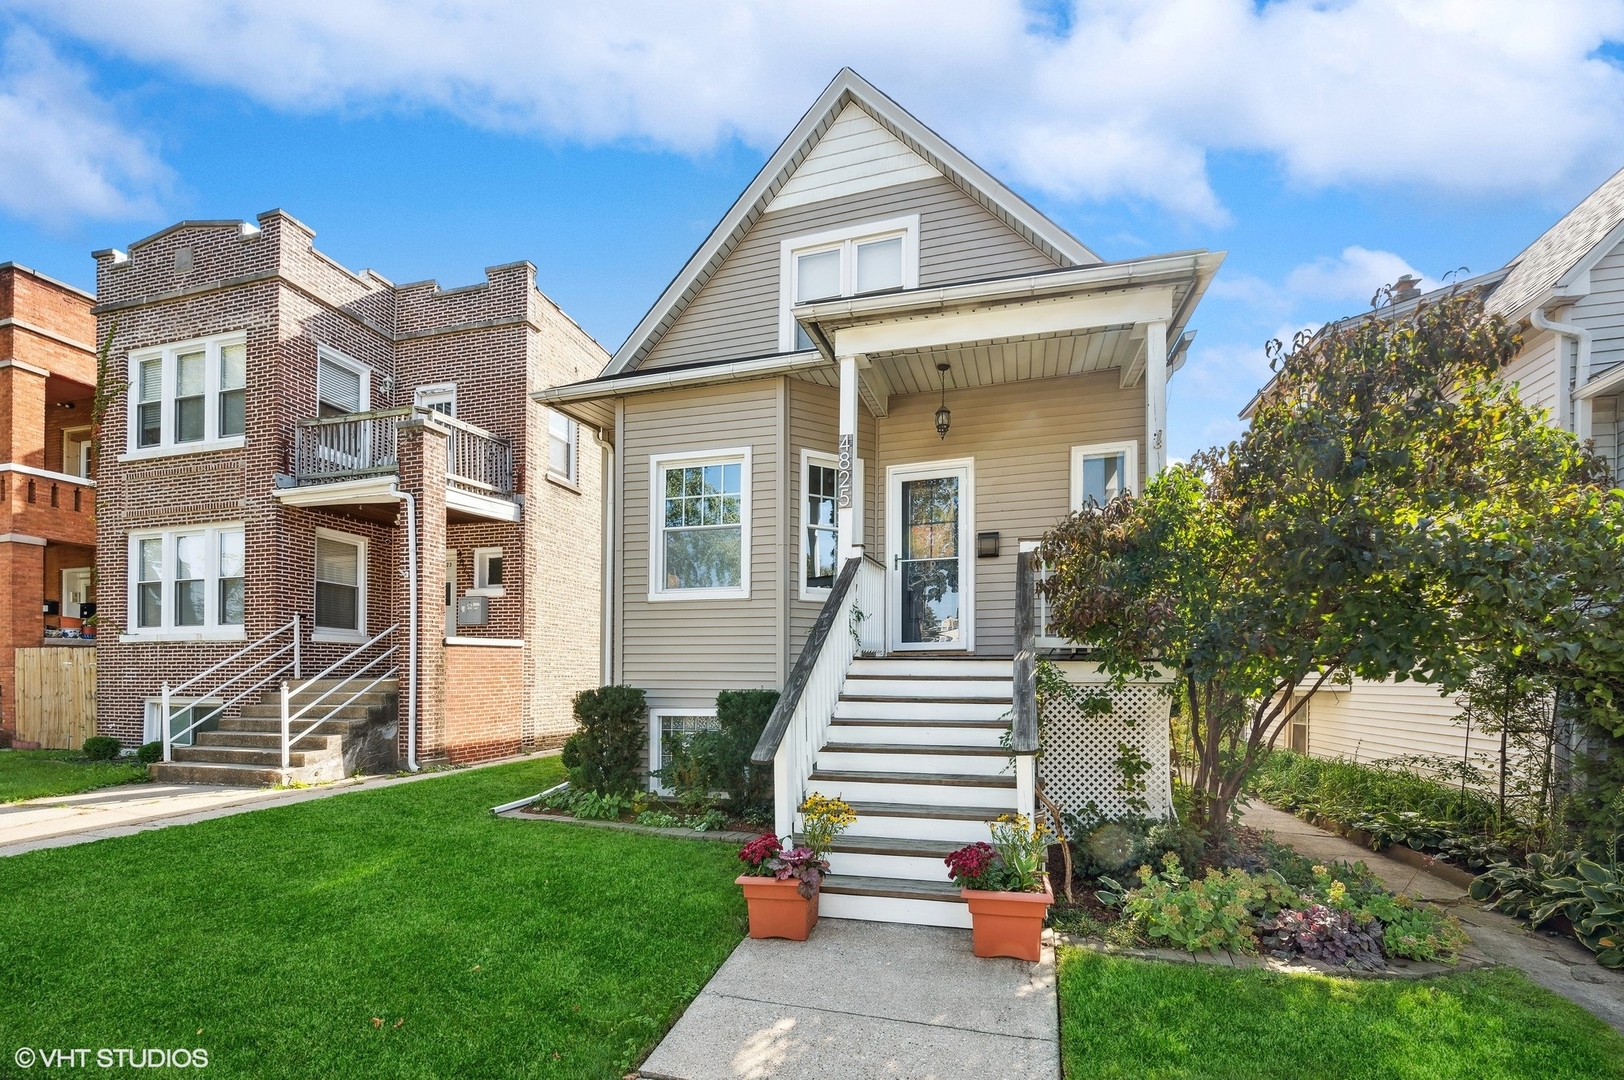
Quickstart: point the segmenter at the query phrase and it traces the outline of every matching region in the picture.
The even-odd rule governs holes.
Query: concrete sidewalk
[[[0,805],[0,858],[43,848],[65,846],[266,808],[324,798],[356,790],[381,788],[465,772],[465,768],[421,772],[413,775],[358,777],[308,788],[236,787],[208,785],[143,783],[104,788],[78,794]],[[467,768],[485,768],[548,755],[542,754],[508,758]]]
[[[967,930],[824,918],[806,943],[745,939],[643,1065],[638,1075],[649,1080],[808,1080],[889,1077],[935,1080],[1059,1077],[1058,1018],[1053,951],[1046,947],[1042,963],[974,958]]]
[[[1602,968],[1592,954],[1570,937],[1533,931],[1525,923],[1473,902],[1461,888],[1416,868],[1316,827],[1297,817],[1256,801],[1245,809],[1242,824],[1274,834],[1276,840],[1311,858],[1328,862],[1364,862],[1389,889],[1427,900],[1455,915],[1466,927],[1476,949],[1493,962],[1518,968],[1537,984],[1575,1002],[1624,1034],[1624,973]]]

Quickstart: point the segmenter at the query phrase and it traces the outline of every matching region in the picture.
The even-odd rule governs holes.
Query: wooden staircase
[[[970,926],[969,912],[947,875],[944,857],[959,846],[989,839],[988,823],[1017,808],[1016,775],[1001,740],[1010,727],[1013,692],[1013,663],[1008,659],[891,658],[853,660],[806,788],[850,802],[858,820],[832,846],[830,874],[823,887],[819,913],[829,917],[961,927]]]
[[[394,768],[397,724],[397,683],[387,678],[346,704],[353,691],[340,691],[315,707],[310,718],[295,721],[289,726],[292,736],[304,734],[289,752],[288,768],[282,768],[280,692],[268,688],[256,702],[241,704],[238,717],[226,716],[197,732],[192,746],[174,746],[172,762],[156,762],[148,768],[154,781],[252,786],[256,785],[330,782],[355,773],[386,771]],[[296,712],[346,681],[335,678],[316,680],[290,696],[290,712]]]

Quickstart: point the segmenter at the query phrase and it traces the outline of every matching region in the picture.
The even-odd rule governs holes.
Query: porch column
[[[1166,443],[1167,327],[1166,321],[1157,321],[1146,324],[1145,342],[1146,352],[1146,479],[1154,478],[1165,467],[1167,458]]]
[[[839,388],[839,433],[837,479],[837,546],[842,564],[849,559],[863,556],[863,545],[856,542],[855,503],[853,488],[857,456],[858,407],[859,386],[858,356],[839,356],[840,383]]]

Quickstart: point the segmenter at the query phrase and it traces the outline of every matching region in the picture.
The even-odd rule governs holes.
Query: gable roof
[[[668,286],[612,358],[603,375],[615,375],[635,368],[679,317],[781,191],[848,105],[856,104],[925,163],[951,181],[1034,246],[1063,266],[1099,264],[1098,256],[851,69],[843,67]]]
[[[1624,168],[1599,187],[1507,264],[1508,271],[1504,280],[1490,295],[1487,305],[1490,310],[1508,316],[1517,315],[1557,286],[1589,256],[1603,257],[1616,243],[1602,247],[1602,242],[1617,232],[1624,221]]]

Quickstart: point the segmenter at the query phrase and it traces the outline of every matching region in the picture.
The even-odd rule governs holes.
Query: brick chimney
[[[1410,274],[1405,274],[1394,283],[1391,290],[1391,304],[1398,304],[1413,300],[1421,295],[1420,279]]]

